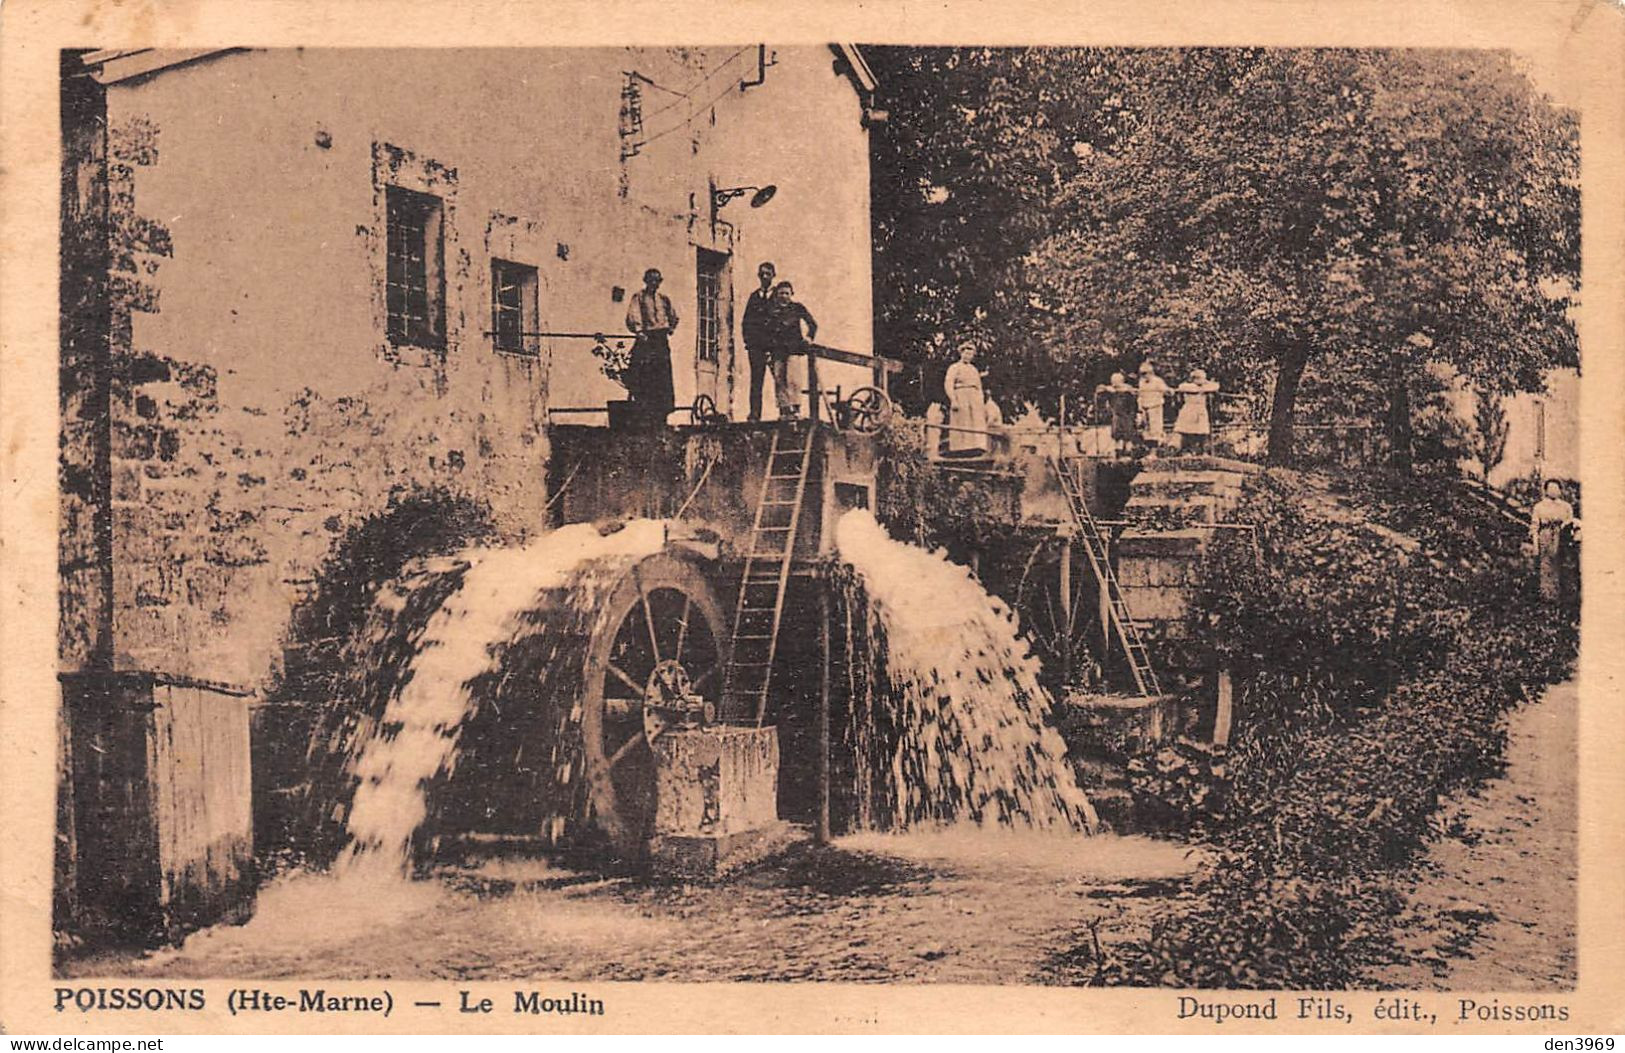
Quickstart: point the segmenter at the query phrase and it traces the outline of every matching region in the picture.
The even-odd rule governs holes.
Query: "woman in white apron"
[[[1529,547],[1535,557],[1539,592],[1542,599],[1548,602],[1556,602],[1563,597],[1563,543],[1577,534],[1578,524],[1572,505],[1563,498],[1562,484],[1555,480],[1547,480],[1544,487],[1545,496],[1531,509]]]
[[[948,454],[956,456],[981,456],[987,453],[986,418],[986,397],[983,390],[981,375],[974,366],[976,350],[972,344],[964,344],[959,351],[959,360],[949,367],[945,376],[944,387],[949,407]]]
[[[1188,380],[1176,389],[1183,398],[1175,424],[1175,432],[1179,436],[1181,449],[1199,453],[1204,450],[1211,432],[1210,397],[1219,391],[1219,385],[1208,380],[1204,370],[1196,369],[1191,374]]]

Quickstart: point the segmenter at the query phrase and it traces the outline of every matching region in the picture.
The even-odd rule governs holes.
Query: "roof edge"
[[[94,51],[81,56],[81,62],[95,80],[105,86],[143,76],[215,56],[245,49],[236,47],[205,49],[177,49],[161,48],[109,49]]]
[[[206,49],[168,49],[162,48],[106,49],[89,52],[81,57],[81,62],[99,84],[108,85],[132,79],[230,52],[247,49],[237,47]],[[860,91],[872,94],[879,81],[856,44],[842,43],[829,45],[844,61],[846,72]]]
[[[860,90],[867,93],[874,92],[878,84],[877,78],[856,44],[832,44],[831,46],[845,62],[848,74]]]

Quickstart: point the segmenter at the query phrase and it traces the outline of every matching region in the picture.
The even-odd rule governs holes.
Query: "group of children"
[[[1099,386],[1096,391],[1097,404],[1110,419],[1112,439],[1120,452],[1129,452],[1144,446],[1149,457],[1170,441],[1166,431],[1166,409],[1172,396],[1179,396],[1179,409],[1173,428],[1173,445],[1178,449],[1196,452],[1204,452],[1212,429],[1212,398],[1219,392],[1219,384],[1208,379],[1204,370],[1195,368],[1184,383],[1172,388],[1157,372],[1149,359],[1138,368],[1138,386],[1128,383],[1123,373],[1113,373],[1108,383]]]

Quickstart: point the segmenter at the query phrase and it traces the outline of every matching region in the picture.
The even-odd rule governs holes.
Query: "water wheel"
[[[1079,566],[1079,558],[1066,546],[1057,546],[1051,538],[1038,542],[1023,569],[1014,604],[1021,626],[1033,644],[1042,665],[1059,686],[1099,687],[1104,674],[1092,648],[1098,631],[1098,589],[1087,566]]]
[[[588,651],[583,688],[581,722],[584,762],[592,821],[622,858],[636,858],[650,834],[654,812],[654,758],[651,745],[665,729],[671,705],[685,696],[700,696],[714,708],[720,699],[726,631],[721,608],[709,583],[693,562],[660,553],[638,562],[602,603],[603,616]]]

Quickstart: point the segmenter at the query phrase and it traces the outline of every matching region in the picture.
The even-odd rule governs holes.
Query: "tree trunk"
[[[1270,415],[1267,459],[1269,464],[1280,465],[1290,464],[1294,456],[1294,416],[1295,402],[1308,358],[1308,346],[1301,341],[1282,345],[1277,354],[1279,366]]]
[[[1408,377],[1401,358],[1396,356],[1389,375],[1389,400],[1387,422],[1387,432],[1389,443],[1389,467],[1397,472],[1409,475],[1413,469],[1412,421]]]

